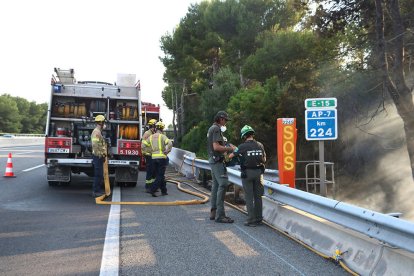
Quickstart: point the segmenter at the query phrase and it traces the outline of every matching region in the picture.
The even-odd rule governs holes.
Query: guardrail
[[[0,137],[4,136],[5,134],[6,136],[6,138],[19,137],[45,137],[45,134],[30,134],[14,133],[0,133]],[[7,137],[8,136],[10,137]]]
[[[414,253],[414,224],[404,220],[352,205],[335,200],[312,194],[299,190],[290,188],[279,184],[278,171],[266,169],[264,176],[265,196],[270,199],[296,208],[358,232],[367,236],[396,247],[404,249],[410,252]],[[187,177],[198,177],[200,170],[211,170],[207,160],[197,159],[194,153],[174,148],[169,157],[172,164]],[[242,186],[240,175],[240,170],[236,167],[227,167],[228,181],[238,186]]]

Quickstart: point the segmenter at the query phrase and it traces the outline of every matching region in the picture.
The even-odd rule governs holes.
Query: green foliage
[[[20,132],[21,128],[20,115],[16,102],[10,95],[6,94],[0,96],[0,132],[9,132],[16,133]]]
[[[20,97],[13,97],[7,94],[0,95],[0,132],[21,133],[30,133],[37,134],[44,133],[45,129],[47,110],[48,107],[46,103],[41,104],[37,104],[34,102],[29,102],[25,99]]]
[[[209,126],[210,128],[210,123],[206,121],[201,121],[198,125],[189,130],[187,134],[184,137],[182,141],[181,147],[186,150],[193,152],[195,152],[197,156],[202,157],[207,157],[207,133]]]
[[[329,49],[325,42],[322,48],[321,41],[311,31],[303,31],[299,32],[288,30],[287,31],[267,32],[260,35],[257,42],[260,46],[254,54],[248,57],[244,65],[244,74],[248,77],[263,82],[270,77],[277,76],[281,82],[287,83],[293,78],[301,78],[302,80],[310,75],[315,73],[318,64],[322,59],[328,58],[327,54]]]
[[[204,118],[212,122],[214,117],[218,111],[222,110],[226,110],[228,103],[233,95],[235,95],[240,88],[240,82],[237,74],[233,72],[228,68],[222,68],[214,78],[213,82],[214,84],[212,89],[207,89],[202,92],[201,110],[203,111]]]

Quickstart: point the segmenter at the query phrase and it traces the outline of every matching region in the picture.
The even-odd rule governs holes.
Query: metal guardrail
[[[270,170],[266,169],[264,176],[265,196],[280,203],[288,205],[317,216],[342,226],[351,229],[388,244],[414,253],[414,223],[366,209],[338,201],[284,186],[277,183],[278,179],[278,170]],[[207,160],[197,159],[194,153],[174,148],[169,156],[172,163],[182,172],[188,177],[197,177],[200,170],[211,170]],[[229,182],[241,186],[240,170],[236,167],[228,167],[227,173],[229,178]]]
[[[14,133],[0,133],[0,137],[3,137],[5,134],[7,138],[18,137],[45,137],[45,134],[30,134]],[[7,137],[8,136],[10,137]]]

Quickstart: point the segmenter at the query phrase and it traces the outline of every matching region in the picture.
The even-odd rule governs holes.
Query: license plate
[[[113,165],[117,164],[120,165],[118,164],[127,165],[129,164],[129,161],[119,160],[109,160],[108,163]]]
[[[48,151],[50,153],[69,153],[69,149],[61,148],[49,148]]]
[[[137,155],[139,154],[138,150],[122,149],[120,149],[119,152],[119,154],[124,155]]]

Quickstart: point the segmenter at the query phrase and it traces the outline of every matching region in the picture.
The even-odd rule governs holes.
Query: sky
[[[161,106],[161,117],[168,126],[172,121],[172,111],[167,108],[162,100],[161,93],[165,85],[162,79],[164,68],[159,59],[163,54],[160,48],[160,38],[167,33],[171,34],[180,21],[185,16],[190,5],[202,1],[192,0],[75,0],[68,1],[53,0],[14,0],[12,1],[0,1],[0,94],[8,94],[39,103],[49,102],[50,93],[50,80],[55,67],[63,69],[74,69],[76,80],[94,80],[115,83],[118,73],[135,74],[140,81],[143,101],[152,102]]]

